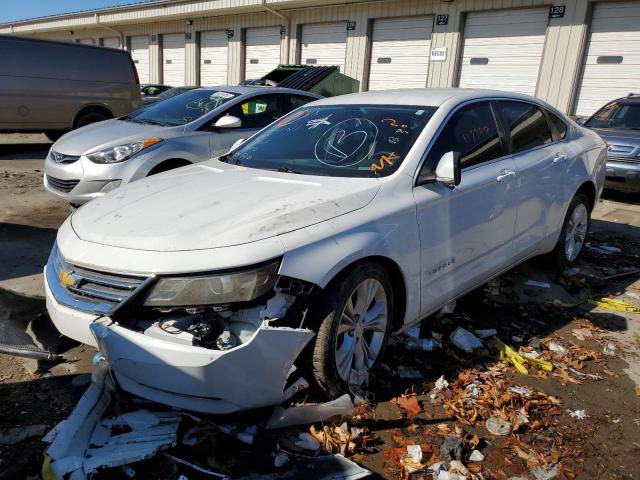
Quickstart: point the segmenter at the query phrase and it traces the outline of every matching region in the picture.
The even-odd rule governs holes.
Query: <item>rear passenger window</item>
[[[313,98],[295,95],[291,95],[288,99],[289,100],[288,104],[285,108],[285,112],[282,113],[287,113],[290,111],[300,107],[310,102],[316,100]]]
[[[511,132],[512,152],[516,153],[553,142],[551,131],[546,119],[541,109],[537,106],[531,104],[515,101],[500,101],[499,106],[502,116],[506,123],[507,129]]]
[[[564,121],[554,114],[548,111],[547,112],[548,116],[552,124],[556,131],[557,138],[554,140],[561,140],[565,138],[567,130],[567,127]]]
[[[504,155],[494,116],[488,102],[479,102],[464,107],[456,112],[447,123],[429,152],[424,168],[434,170],[441,157],[448,151],[460,152],[461,167],[465,168],[495,159]]]

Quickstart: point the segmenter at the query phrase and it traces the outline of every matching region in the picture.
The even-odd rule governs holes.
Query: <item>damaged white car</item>
[[[606,149],[603,141],[550,106],[531,97],[501,92],[450,89],[371,92],[320,100],[288,114],[223,157],[131,184],[83,206],[62,225],[45,271],[47,304],[52,320],[63,334],[100,348],[121,387],[134,394],[169,405],[204,412],[223,413],[276,404],[312,382],[332,398],[367,382],[369,371],[381,357],[391,333],[401,334],[451,301],[531,256],[551,252],[559,267],[574,264],[584,246],[591,212],[604,184]]]

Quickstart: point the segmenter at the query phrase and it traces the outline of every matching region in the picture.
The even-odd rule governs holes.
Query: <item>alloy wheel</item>
[[[387,295],[383,286],[377,279],[369,278],[358,284],[349,297],[341,314],[337,330],[335,349],[335,357],[337,370],[341,379],[348,383],[352,370],[359,372],[371,368],[382,350],[388,319]]]
[[[578,256],[583,248],[588,226],[588,212],[586,207],[583,203],[579,203],[572,212],[567,227],[565,237],[565,257],[569,262],[573,262]]]

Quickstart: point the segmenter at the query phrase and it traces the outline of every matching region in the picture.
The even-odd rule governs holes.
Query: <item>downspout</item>
[[[96,13],[94,16],[96,25],[118,35],[120,40],[120,48],[125,49],[126,46],[123,32],[114,29],[110,27],[100,23],[99,19],[99,15]]]
[[[282,14],[277,11],[266,5],[266,0],[262,0],[262,6],[264,10],[275,15],[276,16],[286,21],[286,32],[287,40],[285,44],[284,59],[285,57],[285,64],[289,63],[289,49],[291,38],[291,31],[290,18]]]

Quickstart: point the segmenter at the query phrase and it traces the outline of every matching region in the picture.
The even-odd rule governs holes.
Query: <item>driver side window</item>
[[[254,97],[230,108],[225,114],[235,116],[241,120],[241,128],[263,128],[280,117],[279,96],[275,95],[266,95],[261,97]]]
[[[461,108],[447,122],[429,151],[419,176],[421,178],[432,178],[439,160],[445,153],[452,151],[460,153],[460,162],[463,169],[498,158],[505,155],[498,130],[496,120],[488,101],[471,104]]]

